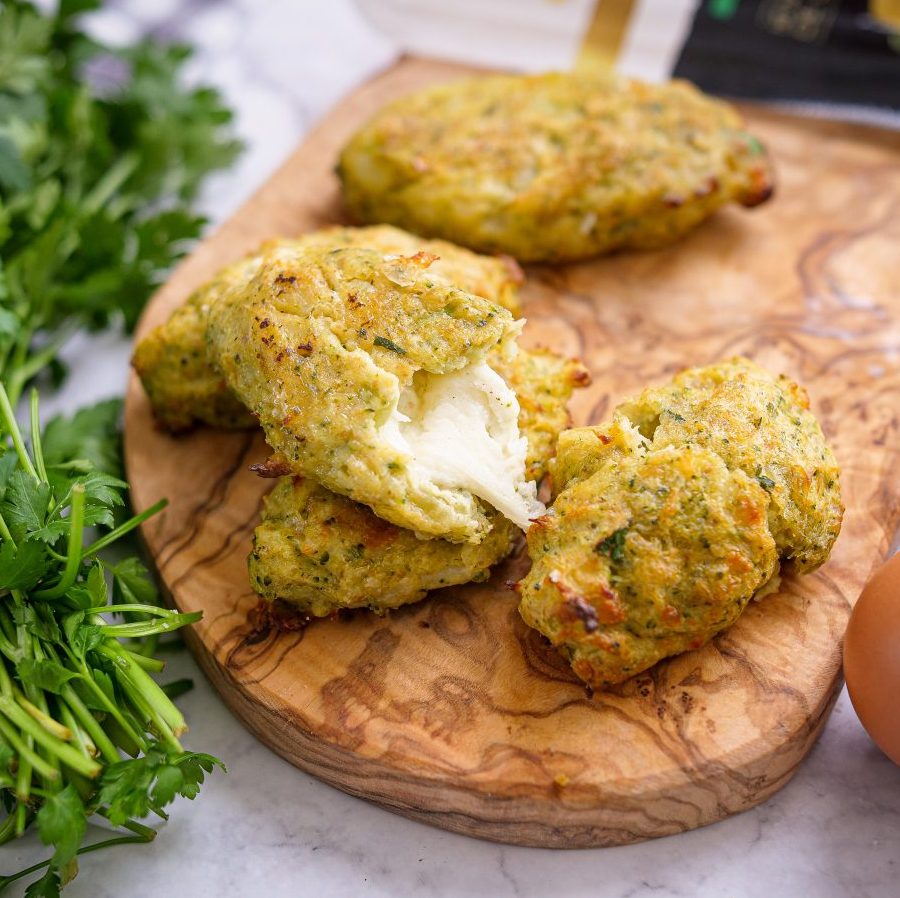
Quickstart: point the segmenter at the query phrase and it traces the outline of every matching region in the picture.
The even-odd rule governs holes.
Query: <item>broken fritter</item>
[[[369,249],[279,246],[267,252],[252,279],[225,292],[207,313],[208,354],[236,396],[257,417],[274,452],[269,473],[297,473],[369,507],[380,517],[429,537],[478,543],[491,528],[484,502],[498,510],[522,529],[544,509],[524,471],[528,443],[518,430],[519,404],[512,389],[488,362],[488,355],[512,359],[521,326],[504,307],[433,278],[429,271],[435,257],[423,252],[410,257],[388,256]]]
[[[725,363],[686,370],[677,375],[669,385],[645,390],[638,396],[617,408],[657,447],[688,444],[707,448],[719,455],[730,469],[739,469],[758,482],[769,493],[768,523],[781,556],[802,573],[812,571],[826,560],[840,530],[843,512],[837,462],[810,407],[806,391],[784,375],[776,376],[747,358],[735,358]]]
[[[509,554],[521,531],[499,513],[488,509],[492,529],[479,544],[417,539],[414,533],[378,518],[370,509],[300,477],[285,476],[265,500],[262,523],[256,528],[249,564],[251,584],[266,600],[286,600],[311,616],[322,617],[341,609],[364,607],[379,612],[420,600],[431,589],[487,579],[491,567]],[[528,442],[527,469],[529,479],[539,481],[546,471],[559,431],[570,423],[567,404],[574,389],[589,383],[587,372],[580,363],[545,350],[520,350],[512,360],[498,364],[498,370],[516,391],[520,403],[519,425]]]
[[[197,423],[228,429],[253,427],[258,422],[231,391],[208,357],[205,334],[207,313],[225,287],[248,281],[257,272],[265,252],[283,248],[328,247],[366,247],[386,254],[411,255],[423,250],[437,256],[430,269],[433,276],[466,291],[489,299],[510,310],[517,317],[519,313],[518,290],[524,276],[511,258],[482,256],[443,241],[428,240],[387,225],[361,228],[330,227],[293,239],[266,242],[259,252],[225,268],[213,281],[197,290],[163,325],[157,327],[137,344],[132,363],[146,390],[158,422],[172,432],[185,430]]]
[[[778,554],[766,524],[767,494],[741,471],[730,471],[714,452],[694,447],[641,448],[638,452],[613,452],[595,437],[598,460],[595,472],[562,488],[547,515],[535,523],[526,536],[534,567],[520,584],[520,611],[526,623],[540,631],[564,652],[576,674],[596,689],[623,681],[668,656],[700,646],[735,621],[752,597],[778,570]]]
[[[339,495],[307,479],[296,476],[284,476],[265,500],[262,522],[256,528],[249,566],[251,585],[264,599],[287,601],[312,617],[324,617],[342,609],[366,608],[380,613],[422,599],[430,589],[488,579],[490,567],[508,555],[521,531],[499,513],[489,509],[490,530],[480,543],[453,543],[443,539],[418,540],[413,532],[381,519],[366,506]]]
[[[341,155],[339,169],[347,209],[361,222],[386,221],[428,236],[442,237],[484,252],[502,252],[528,262],[557,262],[579,260],[620,249],[648,249],[672,243],[728,202],[755,207],[773,193],[773,168],[761,143],[745,131],[737,109],[681,80],[655,85],[615,76],[555,73],[529,76],[492,75],[457,81],[425,89],[386,106],[349,141]]]
[[[785,377],[776,377],[745,358],[726,363],[684,371],[667,385],[650,389],[618,406],[608,424],[567,430],[561,435],[552,467],[556,496],[546,515],[534,523],[526,535],[533,568],[519,584],[522,618],[550,639],[571,660],[574,672],[594,688],[604,688],[629,678],[671,655],[701,646],[736,620],[751,598],[770,592],[783,562],[803,574],[825,561],[839,532],[842,512],[837,466],[802,389]]]

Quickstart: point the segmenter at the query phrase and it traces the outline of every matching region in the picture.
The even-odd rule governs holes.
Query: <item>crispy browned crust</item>
[[[734,621],[754,594],[765,590],[783,562],[803,573],[825,561],[840,530],[842,511],[838,469],[802,387],[783,376],[776,377],[747,359],[737,358],[723,364],[685,370],[664,386],[651,388],[618,406],[610,423],[564,431],[553,466],[557,497],[546,515],[534,523],[527,534],[533,569],[519,585],[521,615],[563,651],[580,677],[598,689],[623,681],[667,656],[702,645]]]
[[[738,110],[680,80],[656,86],[612,76],[554,73],[534,76],[486,76],[428,88],[387,106],[353,137],[342,153],[339,168],[347,208],[360,221],[385,221],[487,252],[505,252],[523,261],[556,262],[577,260],[616,250],[655,248],[674,241],[729,202],[753,207],[767,200],[774,188],[773,166],[760,142],[746,132]]]

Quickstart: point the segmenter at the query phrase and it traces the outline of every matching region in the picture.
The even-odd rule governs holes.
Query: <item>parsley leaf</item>
[[[179,795],[193,800],[205,778],[215,767],[225,768],[219,760],[207,754],[190,752],[168,753],[153,747],[141,757],[126,760],[110,766],[104,775],[100,792],[100,801],[107,806],[107,814],[111,823],[120,825],[130,818],[146,816],[150,811],[159,813]]]
[[[60,882],[60,877],[55,867],[50,866],[43,876],[29,884],[26,889],[24,894],[24,898],[59,898],[61,885]]]
[[[29,540],[21,543],[16,549],[10,541],[4,541],[0,547],[0,584],[7,589],[29,589],[36,585],[49,570],[49,564],[45,550],[41,543]]]
[[[70,418],[56,416],[48,422],[43,431],[43,449],[45,461],[48,467],[64,463],[70,469],[74,461],[84,462],[82,474],[92,470],[102,471],[117,477],[121,475],[119,426],[122,404],[119,398],[104,401],[81,409]]]
[[[760,474],[756,478],[762,488],[768,492],[772,491],[776,485],[774,480],[773,480],[767,476]]]
[[[406,355],[406,350],[388,338],[379,335],[375,337],[373,342],[375,346],[378,346],[389,350],[399,355]]]
[[[628,527],[624,527],[616,530],[611,534],[597,543],[595,547],[596,551],[609,557],[612,562],[617,564],[622,563],[625,559],[625,538],[628,531]]]
[[[75,672],[50,659],[39,659],[25,658],[16,665],[17,673],[23,681],[27,681],[39,688],[58,695],[63,685],[76,676]]]
[[[32,3],[11,0],[0,5],[0,257],[3,267],[4,313],[0,318],[0,374],[15,405],[35,367],[47,367],[74,324],[94,329],[119,324],[131,330],[150,294],[201,231],[205,221],[190,208],[207,173],[231,164],[240,148],[229,132],[231,116],[214,89],[184,87],[182,75],[190,49],[147,40],[122,48],[108,47],[80,32],[77,15],[100,6],[92,0],[62,0],[57,15],[41,13]]]
[[[20,468],[12,473],[9,478],[2,508],[3,515],[14,537],[23,538],[27,535],[39,530],[43,527],[50,497],[50,484],[37,482],[28,472]]]
[[[113,596],[116,603],[156,604],[158,592],[150,577],[149,573],[141,561],[135,557],[131,557],[116,565],[111,568],[113,575]]]
[[[53,861],[58,866],[63,865],[73,858],[86,832],[86,819],[84,806],[74,786],[70,784],[59,792],[48,795],[37,814],[38,832],[42,841],[46,844],[55,846]]]

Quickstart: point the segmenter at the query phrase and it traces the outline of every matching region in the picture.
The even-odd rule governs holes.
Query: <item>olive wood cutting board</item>
[[[841,685],[841,640],[851,605],[871,571],[882,560],[898,522],[900,375],[900,136],[864,127],[799,119],[748,107],[751,128],[771,147],[780,177],[775,200],[753,211],[726,210],[677,245],[663,251],[618,255],[586,264],[528,269],[525,341],[582,356],[595,381],[573,400],[575,423],[600,422],[623,397],[680,369],[745,354],[804,383],[842,466],[846,521],[831,560],[814,576],[784,579],[780,592],[752,605],[736,624],[703,649],[674,658],[608,692],[591,697],[549,645],[521,622],[509,584],[528,569],[522,552],[497,568],[488,584],[445,589],[384,619],[365,612],[288,632],[251,613],[258,602],[248,584],[246,561],[262,495],[272,485],[247,470],[267,455],[260,435],[202,430],[174,438],[155,428],[145,393],[132,376],[126,403],[126,462],[136,512],[167,496],[170,506],[144,526],[143,535],[167,595],[181,610],[205,612],[187,638],[203,668],[234,713],[266,744],[297,766],[332,785],[414,819],[483,838],[532,846],[583,847],[621,844],[695,828],[761,803],[786,783],[817,739]],[[470,73],[471,69],[406,58],[341,103],[241,210],[183,263],[151,302],[139,329],[146,334],[220,267],[272,236],[292,235],[343,220],[334,165],[343,141],[386,101],[426,85]]]

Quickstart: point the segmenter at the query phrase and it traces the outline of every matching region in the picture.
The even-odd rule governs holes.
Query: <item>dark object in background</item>
[[[708,92],[734,97],[773,100],[818,102],[832,105],[873,106],[900,111],[900,34],[896,25],[874,15],[869,6],[879,7],[878,1],[854,0],[704,0],[697,13],[672,75],[691,80]]]

